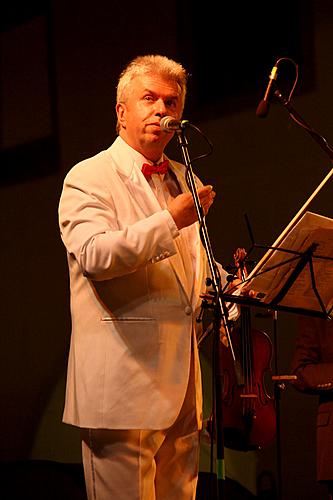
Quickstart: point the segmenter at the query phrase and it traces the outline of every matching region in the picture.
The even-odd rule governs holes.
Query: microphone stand
[[[211,274],[211,278],[207,278],[206,283],[213,287],[215,302],[213,309],[214,313],[213,328],[213,334],[214,356],[213,363],[214,371],[213,376],[215,379],[213,398],[213,419],[211,432],[216,438],[216,464],[217,484],[218,500],[224,499],[225,480],[224,446],[222,404],[222,387],[221,378],[218,374],[218,368],[221,362],[219,358],[220,327],[222,321],[226,334],[233,359],[236,368],[236,359],[231,339],[228,321],[228,314],[226,306],[222,300],[220,292],[221,285],[219,272],[214,258],[203,211],[197,192],[195,181],[188,149],[188,143],[184,132],[185,124],[180,129],[176,131],[176,135],[186,169],[186,175],[188,182],[189,188],[192,194],[200,228],[200,235],[206,252]],[[239,367],[236,373],[239,373]]]
[[[306,122],[300,115],[293,107],[290,102],[286,97],[282,95],[279,89],[276,89],[274,93],[276,100],[282,104],[288,111],[291,117],[294,121],[305,129],[316,141],[320,146],[327,154],[333,163],[333,152],[332,148],[328,145],[327,140],[317,132],[309,125]]]
[[[278,88],[274,93],[276,100],[282,104],[288,110],[291,117],[294,121],[308,132],[325,152],[328,156],[332,164],[333,162],[333,150],[328,144],[326,139],[317,132],[309,125],[306,122],[295,110],[288,99],[282,95]],[[333,175],[333,167],[309,197],[274,243],[271,248],[271,251],[266,253],[256,267],[254,271],[258,268],[272,255],[274,247],[278,247],[281,242],[287,233],[291,230],[304,214],[310,204],[319,192],[331,178]]]

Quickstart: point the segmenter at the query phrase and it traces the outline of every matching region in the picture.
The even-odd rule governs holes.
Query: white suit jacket
[[[195,226],[196,272],[197,276],[194,293],[187,288],[182,263],[174,241],[179,234],[167,210],[162,210],[141,170],[138,159],[141,155],[134,151],[118,137],[110,148],[76,165],[66,176],[59,206],[59,219],[62,239],[67,250],[70,278],[72,331],[67,380],[64,422],[82,427],[124,429],[159,429],[169,427],[176,418],[183,402],[188,382],[191,353],[191,341],[194,345],[195,373],[197,388],[197,413],[199,423],[201,418],[201,377],[196,343],[192,342],[200,292],[204,291],[208,271],[205,253],[199,239],[198,228]],[[177,162],[171,162],[183,191],[188,190],[184,178],[185,168]]]

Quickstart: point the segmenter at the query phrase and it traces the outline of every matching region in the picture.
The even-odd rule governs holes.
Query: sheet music
[[[248,277],[248,283],[247,287],[260,293],[260,301],[269,304],[278,294],[299,262],[299,256],[281,250],[285,249],[303,253],[313,244],[317,244],[312,260],[316,287],[325,310],[329,311],[333,305],[333,220],[329,218],[310,212],[306,212],[293,228],[287,233],[278,246],[279,250],[269,250]],[[310,265],[308,263],[301,272],[279,304],[284,306],[300,308],[316,311],[322,311],[322,306],[315,293],[310,271]]]

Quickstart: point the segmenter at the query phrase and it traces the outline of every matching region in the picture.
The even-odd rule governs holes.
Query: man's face
[[[116,109],[120,126],[120,130],[119,135],[133,148],[152,161],[157,161],[160,157],[165,147],[172,137],[173,133],[163,132],[159,125],[160,119],[164,116],[171,116],[177,119],[181,118],[182,105],[180,94],[180,89],[177,83],[172,80],[167,79],[155,74],[138,76],[133,79],[131,84],[131,88],[125,102],[117,104]]]

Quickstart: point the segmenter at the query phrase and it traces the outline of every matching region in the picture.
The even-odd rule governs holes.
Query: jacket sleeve
[[[299,332],[291,365],[292,373],[296,375],[297,379],[293,384],[296,389],[312,394],[320,394],[332,390],[333,386],[333,360],[326,356],[325,338],[333,344],[333,328],[330,333],[326,331],[327,326],[326,321],[316,318],[301,317],[299,321]],[[331,333],[332,339],[327,337]]]
[[[88,169],[74,167],[65,180],[59,206],[59,220],[61,236],[68,253],[75,257],[84,275],[94,280],[105,280],[124,275],[135,271],[139,268],[148,264],[157,262],[176,253],[176,248],[173,240],[178,234],[178,230],[168,210],[161,210],[139,220],[129,215],[131,208],[127,207],[127,213],[120,215],[116,198],[104,186],[98,177]],[[114,183],[116,195],[119,194]]]

